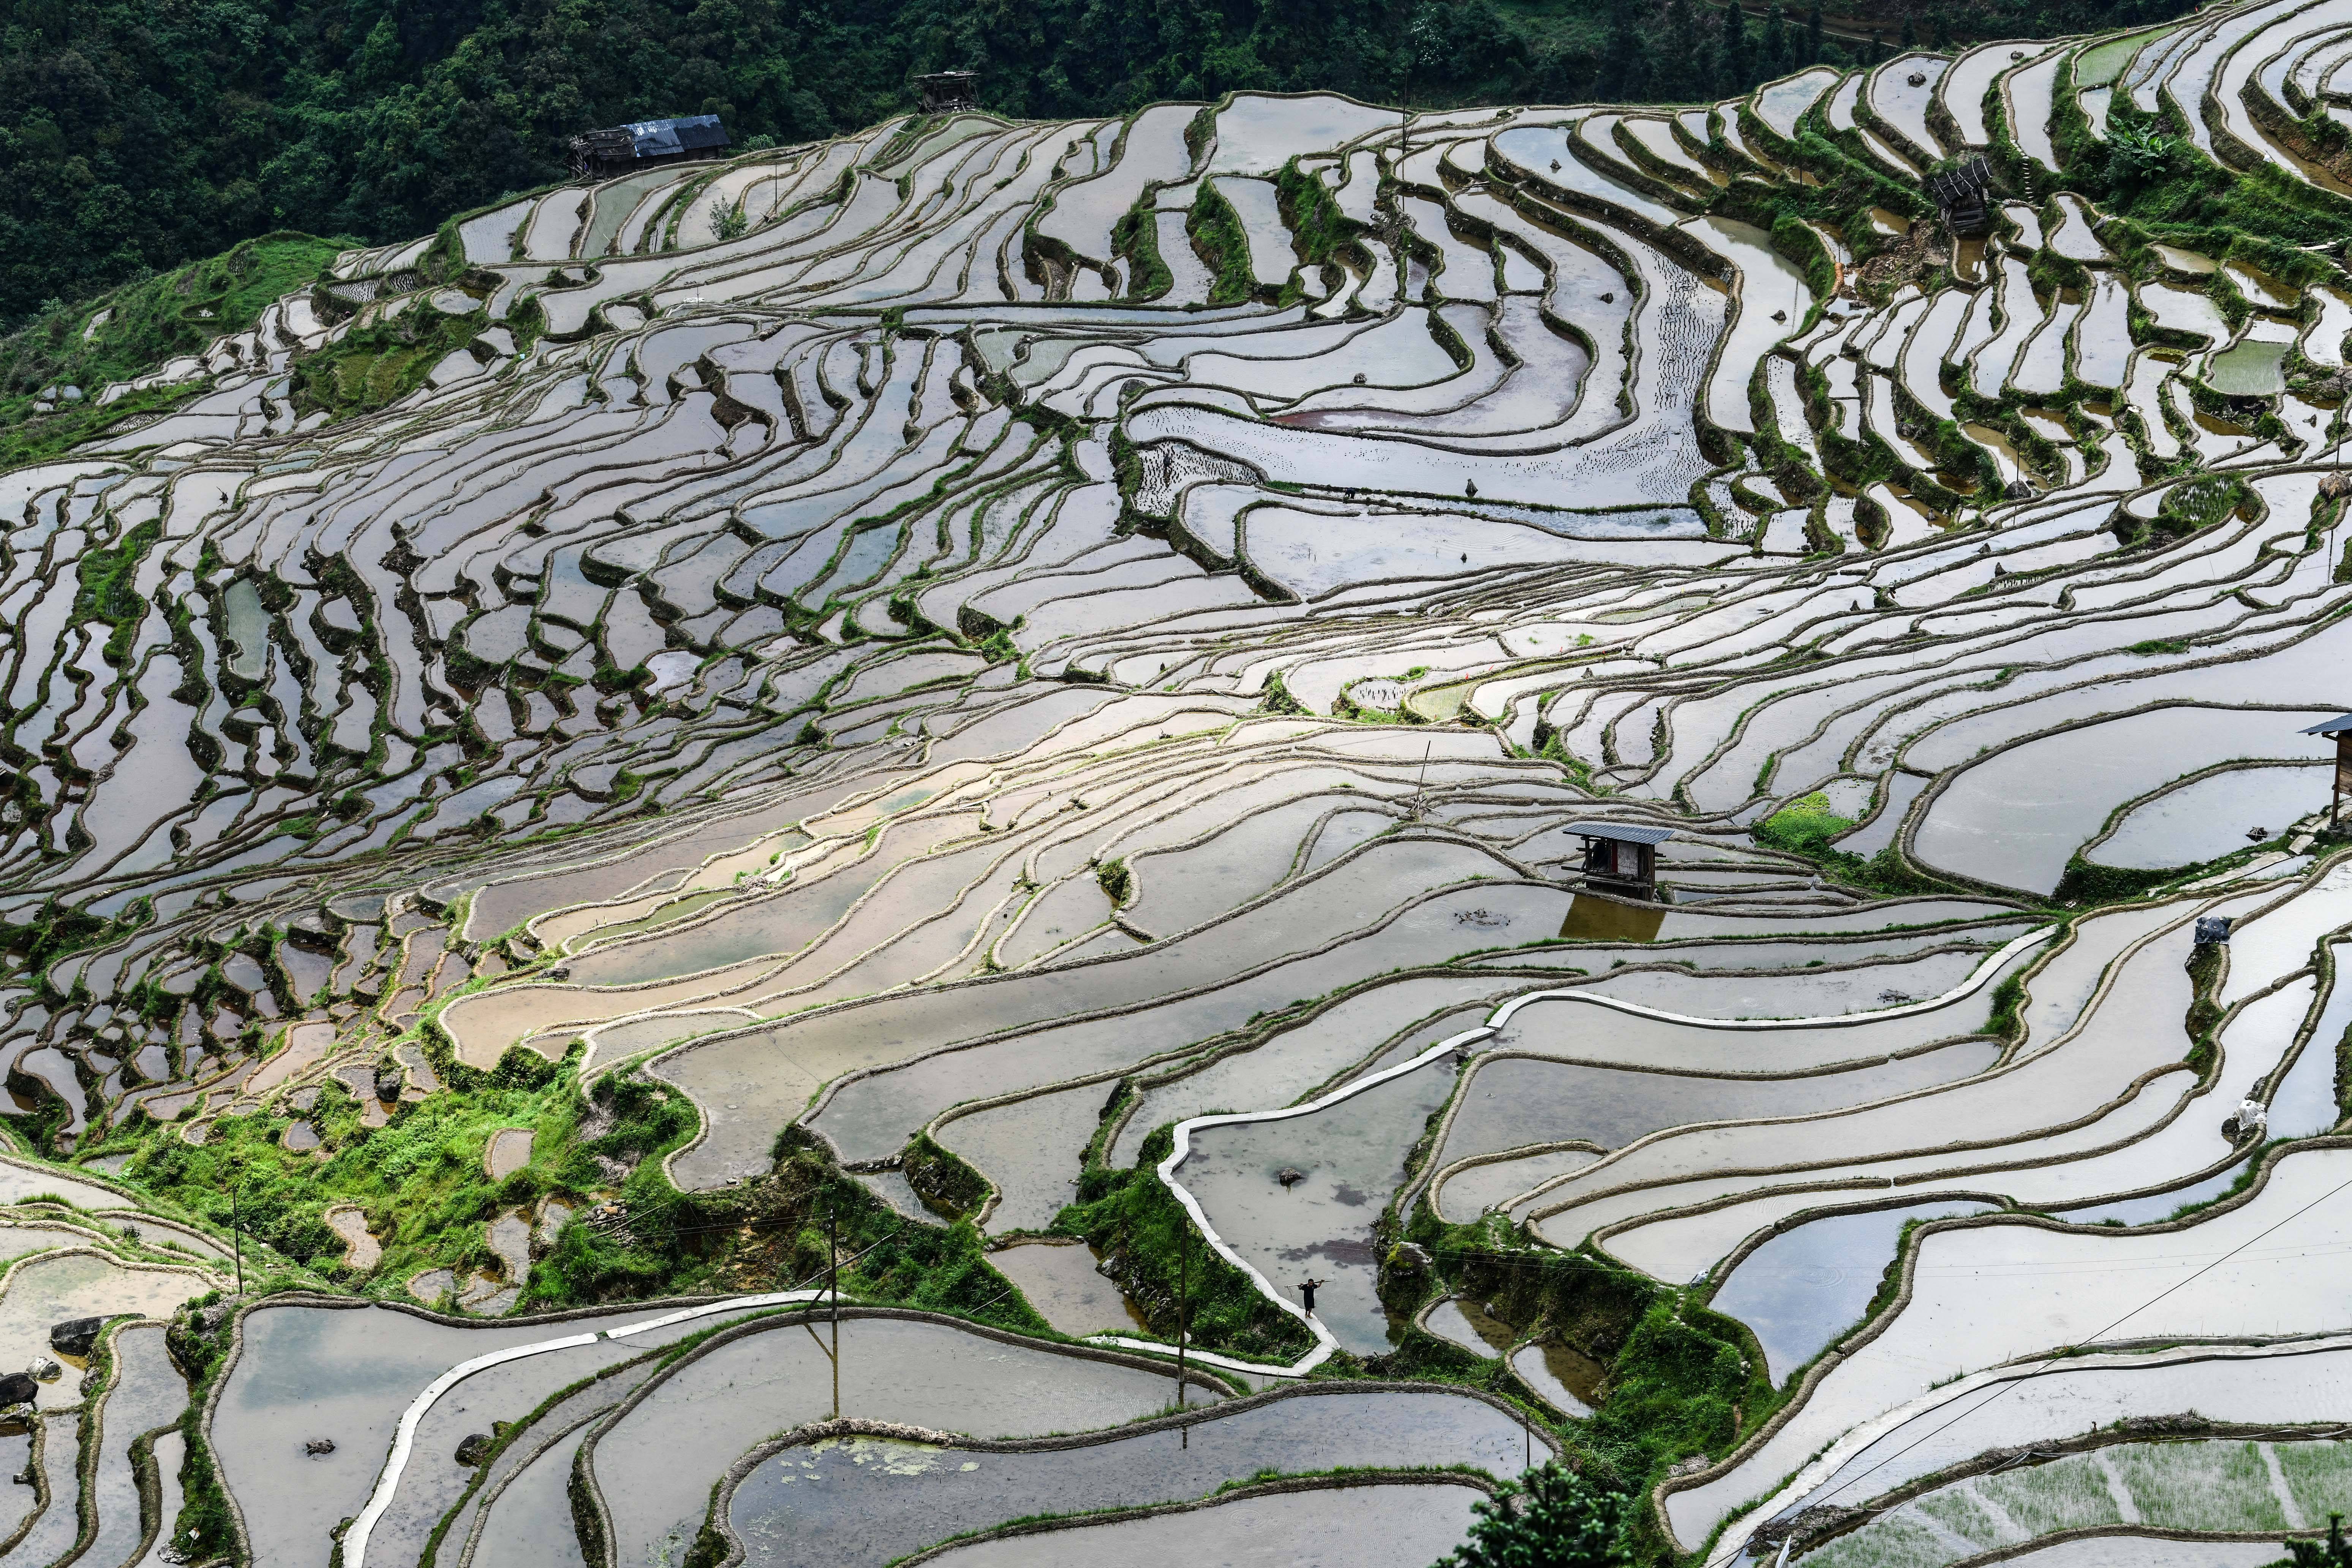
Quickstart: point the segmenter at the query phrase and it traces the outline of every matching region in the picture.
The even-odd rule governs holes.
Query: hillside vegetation
[[[1871,46],[1824,37],[1817,11],[1727,26],[1727,14],[1699,0],[1234,0],[1217,5],[1123,0],[950,7],[928,0],[782,5],[772,0],[521,0],[425,5],[411,0],[230,0],[178,7],[135,0],[29,0],[9,6],[0,38],[0,332],[19,328],[51,300],[73,301],[282,227],[381,240],[430,230],[445,216],[561,177],[562,140],[588,127],[665,113],[719,112],[739,142],[803,141],[877,121],[912,105],[911,74],[955,67],[979,69],[986,105],[1013,118],[1063,118],[1122,112],[1153,100],[1208,99],[1232,89],[1333,89],[1374,101],[1475,102],[1717,99],[1819,57],[1847,59]],[[1886,42],[2055,34],[2145,21],[2191,8],[2177,0],[1895,0],[1880,13]],[[1863,26],[1840,6],[1828,32]]]
[[[314,280],[343,246],[298,232],[276,232],[234,245],[226,252],[125,283],[95,300],[70,305],[54,300],[0,343],[0,469],[51,456],[131,415],[166,406],[181,395],[169,387],[139,392],[102,405],[98,401],[107,384],[143,375],[176,357],[199,353],[215,339],[251,327],[270,303]]]

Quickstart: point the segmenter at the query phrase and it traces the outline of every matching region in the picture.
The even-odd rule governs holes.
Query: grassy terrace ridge
[[[971,1226],[909,1224],[835,1167],[813,1139],[787,1131],[770,1176],[715,1194],[679,1193],[661,1173],[660,1157],[693,1133],[695,1114],[676,1092],[641,1079],[607,1075],[583,1098],[572,1065],[551,1064],[518,1049],[496,1071],[394,1110],[389,1125],[366,1129],[352,1098],[331,1081],[305,1118],[322,1140],[316,1152],[285,1148],[286,1113],[219,1117],[203,1144],[188,1143],[179,1124],[137,1118],[86,1153],[94,1158],[130,1154],[121,1179],[226,1236],[235,1214],[246,1233],[295,1268],[285,1280],[406,1300],[405,1281],[429,1268],[499,1275],[486,1229],[492,1218],[555,1200],[577,1211],[615,1201],[626,1214],[625,1226],[569,1224],[533,1265],[516,1311],[551,1310],[671,1295],[761,1291],[803,1284],[824,1269],[825,1218],[836,1216],[844,1253],[859,1255],[842,1285],[865,1301],[969,1313],[977,1321],[1027,1332],[1051,1331],[986,1261]],[[381,1264],[362,1275],[343,1268],[344,1244],[321,1217],[337,1204],[357,1205],[383,1249]],[[531,1131],[535,1158],[500,1182],[488,1179],[483,1152],[499,1130]]]
[[[198,354],[215,339],[251,328],[269,305],[315,281],[351,242],[280,230],[246,240],[223,252],[121,287],[75,305],[54,300],[0,340],[0,471],[56,456],[129,418],[164,410],[188,396],[201,383],[143,389],[101,406],[98,400],[108,384],[146,376],[174,358]],[[78,400],[58,395],[68,386],[79,390]]]

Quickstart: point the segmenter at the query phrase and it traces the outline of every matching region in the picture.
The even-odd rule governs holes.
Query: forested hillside
[[[1817,12],[1727,26],[1727,14],[1699,0],[7,0],[0,19],[0,331],[18,329],[49,300],[73,300],[278,228],[381,239],[429,230],[446,215],[561,177],[562,138],[594,125],[667,112],[719,112],[739,142],[798,140],[864,125],[909,105],[911,73],[966,66],[982,71],[984,103],[1013,117],[1086,116],[1243,89],[1330,89],[1381,102],[1715,99],[1824,54],[1836,58],[1869,46],[1824,36]],[[2181,0],[1893,0],[1862,20],[1883,23],[1886,40],[2054,35],[2187,10]]]

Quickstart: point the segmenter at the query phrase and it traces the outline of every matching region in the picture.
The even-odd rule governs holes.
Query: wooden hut
[[[2301,733],[2316,736],[2333,736],[2336,743],[2336,760],[2329,822],[2331,828],[2341,825],[2341,806],[2345,795],[2352,793],[2352,714],[2346,714],[2305,730]]]
[[[976,93],[977,73],[970,71],[947,71],[918,76],[914,79],[922,113],[932,114],[965,110],[976,110],[979,106]]]
[[[719,120],[716,115],[699,115],[640,121],[592,132],[570,139],[567,162],[574,178],[592,181],[681,161],[721,157],[731,143]]]
[[[1674,829],[1646,825],[1583,820],[1570,824],[1564,830],[1583,839],[1582,879],[1597,890],[1645,900],[1657,899],[1656,869],[1657,846],[1673,837]]]

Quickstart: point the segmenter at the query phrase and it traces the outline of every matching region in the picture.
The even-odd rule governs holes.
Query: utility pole
[[[828,1211],[829,1287],[831,1295],[833,1400],[833,1417],[837,1421],[840,1416],[839,1340],[840,1309],[838,1279],[837,1207]]]
[[[1410,104],[1413,68],[1417,60],[1420,38],[1415,30],[1412,13],[1408,11],[1405,22],[1406,56],[1400,110],[1400,149],[1397,160],[1398,174],[1402,177],[1403,164],[1410,153]]]
[[[1177,1320],[1178,1334],[1177,1361],[1177,1403],[1180,1412],[1186,1406],[1185,1382],[1186,1334],[1189,1298],[1189,1229],[1180,1231],[1179,1244],[1180,1281]]]

